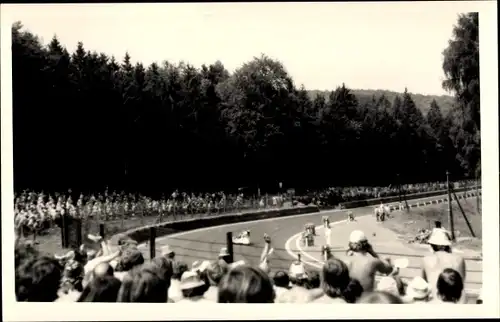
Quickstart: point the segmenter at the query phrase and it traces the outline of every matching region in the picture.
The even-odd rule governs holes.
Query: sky
[[[423,2],[384,2],[378,3],[209,3],[112,4],[2,5],[2,13],[11,21],[21,21],[26,28],[41,37],[46,45],[55,34],[70,52],[75,51],[78,41],[82,41],[85,49],[113,55],[120,61],[128,50],[133,62],[139,61],[146,65],[156,61],[160,63],[166,60],[173,63],[184,61],[197,67],[220,60],[229,71],[233,71],[244,63],[263,53],[282,62],[297,86],[303,85],[308,89],[331,90],[343,83],[353,89],[384,89],[402,92],[406,86],[410,92],[437,95],[448,94],[440,87],[444,76],[442,69],[442,51],[446,48],[459,14],[471,9],[452,2],[427,3]]]

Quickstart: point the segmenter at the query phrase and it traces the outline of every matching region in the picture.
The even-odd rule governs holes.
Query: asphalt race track
[[[159,254],[162,246],[168,244],[176,254],[176,259],[186,262],[190,266],[194,261],[203,260],[215,260],[221,248],[226,246],[226,232],[232,232],[234,236],[245,229],[251,230],[251,239],[253,244],[248,246],[238,245],[233,246],[235,261],[243,260],[247,263],[257,265],[264,245],[263,235],[267,233],[271,238],[274,251],[270,258],[270,265],[273,270],[281,269],[288,270],[293,259],[285,248],[285,244],[289,238],[303,230],[305,224],[310,223],[321,225],[323,216],[327,215],[332,222],[345,220],[347,210],[338,210],[334,211],[324,211],[317,213],[278,218],[211,227],[188,231],[156,238],[156,253]],[[374,205],[350,210],[356,216],[373,214]],[[144,252],[145,258],[149,258],[149,245],[139,245]],[[442,199],[443,196],[418,199],[419,202]]]

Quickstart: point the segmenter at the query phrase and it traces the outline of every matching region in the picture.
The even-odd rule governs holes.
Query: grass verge
[[[443,226],[450,231],[450,223],[448,215],[448,203],[441,203],[443,204],[432,205],[419,208],[411,208],[410,212],[402,211],[395,211],[393,217],[383,223],[384,227],[388,228],[400,235],[402,239],[407,240],[414,238],[420,229],[433,229],[435,221],[441,221]],[[459,207],[456,201],[452,203],[452,209],[457,248],[468,249],[478,252],[482,252],[482,216],[478,213],[476,204],[477,200],[476,198],[465,199],[459,200],[461,206],[474,232],[476,237],[472,237],[471,233]]]

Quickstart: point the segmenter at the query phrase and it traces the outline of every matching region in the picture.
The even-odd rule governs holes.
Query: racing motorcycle
[[[233,237],[233,244],[242,245],[251,245],[250,230],[245,230],[241,232],[237,235],[238,236]]]

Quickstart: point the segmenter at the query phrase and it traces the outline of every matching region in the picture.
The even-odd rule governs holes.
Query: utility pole
[[[481,214],[480,200],[479,197],[479,191],[478,187],[479,183],[479,179],[477,171],[476,172],[476,183],[475,187],[476,195],[476,203],[477,213],[480,214]]]
[[[452,241],[455,241],[455,235],[453,218],[451,193],[450,189],[449,176],[449,172],[447,169],[446,174],[447,189],[448,195],[448,209],[449,221],[450,225],[451,237]]]
[[[399,202],[401,205],[402,201],[401,192],[400,177],[399,173],[397,173],[397,180],[398,190]]]

